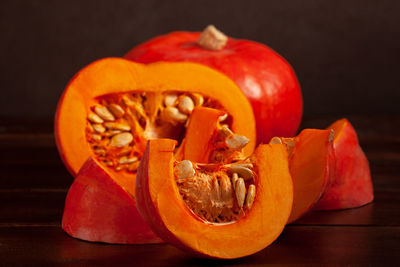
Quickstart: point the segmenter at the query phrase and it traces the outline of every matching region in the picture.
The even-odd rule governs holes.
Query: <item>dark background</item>
[[[343,0],[213,1],[140,1],[92,0],[88,1],[48,0],[0,0],[0,170],[0,265],[11,266],[107,265],[162,266],[200,266],[211,265],[260,266],[264,264],[314,266],[400,266],[400,210],[400,110],[399,74],[400,44],[400,0]],[[67,191],[73,180],[60,160],[53,137],[53,119],[57,101],[69,79],[80,69],[96,59],[111,56],[121,56],[134,46],[157,35],[177,30],[200,31],[211,22],[230,36],[255,40],[267,44],[284,56],[294,67],[302,86],[305,105],[305,114],[302,127],[322,128],[343,116],[348,117],[356,129],[360,143],[370,163],[375,197],[374,202],[361,208],[327,212],[311,212],[298,221],[288,225],[282,235],[269,247],[254,255],[234,261],[200,261],[168,245],[139,246],[123,246],[84,242],[69,237],[61,230],[61,219]]]
[[[400,1],[349,0],[329,1],[314,0],[296,1],[291,0],[271,1],[159,1],[152,0],[140,1],[108,1],[104,0],[70,1],[28,0],[24,1],[2,0],[0,4],[0,49],[2,53],[0,60],[0,79],[1,85],[0,118],[17,119],[21,121],[39,120],[51,123],[55,110],[57,101],[69,79],[81,68],[99,58],[111,56],[122,56],[132,47],[155,36],[177,30],[200,31],[207,25],[212,23],[230,36],[254,40],[268,45],[285,57],[293,65],[302,86],[305,108],[305,117],[325,115],[341,116],[354,115],[399,115],[399,68],[398,64],[400,43]]]

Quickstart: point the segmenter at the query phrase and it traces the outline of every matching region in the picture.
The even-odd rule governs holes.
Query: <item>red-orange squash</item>
[[[373,187],[368,160],[367,159],[359,144],[356,132],[350,122],[346,119],[340,119],[327,128],[332,130],[336,133],[333,142],[336,161],[335,164],[335,173],[332,184],[328,190],[317,204],[314,209],[319,210],[334,210],[359,207],[364,205],[373,201],[374,197],[373,191]]]
[[[211,171],[206,165],[185,161],[177,161],[174,156],[175,141],[167,139],[149,140],[144,156],[140,164],[136,184],[136,200],[140,214],[156,234],[166,241],[184,250],[203,257],[229,259],[241,257],[252,254],[264,248],[274,241],[283,230],[291,211],[293,196],[293,188],[288,166],[288,159],[286,147],[281,144],[267,145],[260,145],[245,166],[251,166],[255,179],[250,181],[246,181],[247,196],[251,195],[251,186],[256,188],[252,204],[248,206],[247,198],[244,206],[238,208],[235,204],[224,210],[229,203],[229,199],[237,199],[232,191],[229,179],[223,169],[225,165],[213,165]],[[184,172],[180,172],[183,165],[196,173],[185,172],[182,179],[180,175]],[[200,190],[196,191],[196,181],[203,185]],[[244,184],[237,181],[235,192]],[[230,213],[236,207],[237,213]],[[208,204],[204,204],[209,199],[213,200]]]
[[[256,120],[258,143],[267,142],[274,136],[292,137],[296,134],[302,117],[303,104],[300,86],[293,69],[285,59],[267,46],[253,41],[238,39],[227,37],[212,27],[207,27],[202,34],[198,32],[174,32],[154,38],[132,49],[125,55],[127,59],[143,63],[151,63],[159,61],[178,62],[194,62],[209,66],[227,75],[238,85],[251,102]]]
[[[329,188],[334,178],[335,166],[335,160],[333,148],[333,131],[328,130],[306,129],[294,138],[280,138],[274,137],[270,143],[283,143],[287,145],[289,153],[289,160],[290,172],[293,180],[294,192],[294,197],[292,210],[288,223],[293,222],[312,209],[312,208]]]

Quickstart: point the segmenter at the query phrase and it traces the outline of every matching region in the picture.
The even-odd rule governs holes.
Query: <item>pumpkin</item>
[[[293,222],[311,210],[329,188],[334,178],[335,170],[335,157],[333,147],[333,140],[334,134],[333,130],[304,129],[299,135],[293,138],[282,138],[276,137],[272,138],[270,143],[286,144],[288,150],[290,171],[293,181],[294,192],[293,207],[288,222]]]
[[[201,119],[192,119],[192,115],[208,112],[215,114],[211,131],[216,131],[215,126],[231,132],[233,138],[246,138],[246,147],[242,146],[231,149],[228,145],[209,151],[208,157],[219,154],[241,157],[245,157],[251,154],[255,145],[255,122],[250,104],[239,88],[226,76],[203,65],[192,63],[158,63],[145,65],[118,58],[107,58],[96,61],[84,68],[76,74],[67,86],[58,104],[55,122],[55,134],[57,146],[64,163],[73,175],[77,177],[68,194],[63,219],[63,228],[72,236],[87,240],[114,243],[142,243],[160,241],[154,234],[142,234],[125,223],[113,225],[113,218],[118,221],[125,216],[130,223],[137,217],[138,223],[143,222],[135,209],[135,182],[137,169],[148,139],[171,138],[177,141],[180,145],[176,150],[176,154],[182,156],[191,154],[196,148],[190,142],[185,146],[185,135],[194,136],[196,131],[201,131],[205,125]],[[110,190],[103,187],[107,184]],[[148,232],[145,226],[143,232]],[[125,230],[126,238],[122,236]]]
[[[143,63],[150,63],[159,61],[176,62],[194,62],[209,66],[227,75],[236,83],[251,102],[257,126],[257,143],[268,143],[273,136],[290,137],[296,135],[301,120],[303,105],[300,87],[294,71],[286,60],[266,45],[247,40],[229,38],[210,25],[202,33],[196,32],[174,32],[154,38],[130,50],[124,57],[130,60]]]
[[[336,161],[335,162],[335,172],[331,186],[314,208],[316,210],[335,210],[360,207],[373,201],[374,196],[369,164],[367,159],[359,144],[357,134],[354,128],[347,119],[339,119],[327,128],[335,132],[333,144]]]
[[[176,141],[168,139],[149,140],[146,150],[139,167],[136,183],[136,200],[139,211],[143,218],[157,235],[167,242],[176,246],[197,256],[212,258],[229,259],[243,257],[254,253],[266,247],[274,241],[283,230],[291,211],[293,196],[293,187],[288,165],[288,157],[285,145],[279,144],[265,144],[258,147],[250,158],[243,162],[233,162],[229,164],[201,164],[187,160],[180,161],[175,158],[174,153]]]

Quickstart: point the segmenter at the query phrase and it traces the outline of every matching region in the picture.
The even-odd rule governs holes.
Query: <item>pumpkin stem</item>
[[[213,25],[208,25],[203,31],[197,41],[197,44],[201,46],[203,48],[211,50],[219,50],[223,49],[227,42],[228,38],[225,34],[220,31]]]

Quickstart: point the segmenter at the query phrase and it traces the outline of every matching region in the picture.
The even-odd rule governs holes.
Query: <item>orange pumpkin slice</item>
[[[136,200],[140,214],[156,234],[164,240],[182,249],[203,257],[230,259],[241,257],[252,254],[264,248],[274,241],[283,230],[291,211],[293,196],[293,187],[288,165],[287,151],[285,146],[281,144],[267,145],[260,145],[251,157],[245,161],[228,164],[200,164],[186,160],[178,162],[174,156],[176,141],[167,139],[149,140],[139,168],[136,183]],[[234,173],[239,173],[241,178],[235,180]],[[243,171],[242,166],[248,170]]]

